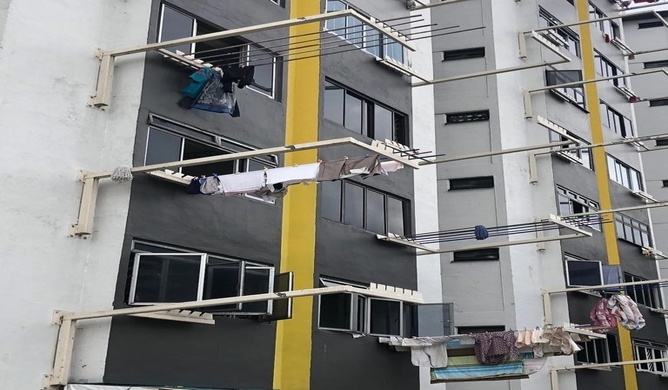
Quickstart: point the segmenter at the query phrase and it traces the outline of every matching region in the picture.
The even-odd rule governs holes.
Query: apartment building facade
[[[525,151],[457,161],[438,165],[439,225],[444,230],[476,225],[507,227],[541,220],[551,214],[565,216],[575,214],[630,207],[628,211],[604,215],[602,221],[583,227],[592,237],[553,241],[544,244],[514,245],[459,251],[467,245],[441,244],[453,251],[442,256],[443,299],[454,303],[457,333],[533,328],[566,323],[590,324],[589,312],[601,295],[576,292],[550,294],[551,323],[546,324],[544,292],[600,283],[580,279],[582,266],[605,272],[609,265],[619,269],[604,284],[660,279],[655,259],[643,255],[643,249],[661,242],[660,232],[653,235],[648,211],[632,209],[645,203],[638,193],[650,185],[642,172],[646,155],[627,143],[588,149],[587,145],[617,143],[640,135],[625,86],[653,77],[656,88],[660,88],[661,76],[614,77],[628,72],[624,29],[618,16],[621,9],[614,1],[561,1],[488,2],[484,1],[459,2],[433,10],[433,19],[459,25],[472,31],[432,39],[435,80],[480,72],[499,73],[493,76],[464,78],[434,86],[437,152],[453,156],[535,146],[567,140],[576,141],[577,148],[567,152],[537,153],[532,162]],[[594,369],[556,370],[563,367],[665,357],[667,336],[663,314],[653,311],[664,307],[658,284],[625,288],[630,296],[637,300],[648,325],[632,332],[622,330],[609,332],[606,340],[589,343],[573,357],[549,358],[548,367],[527,380],[470,384],[448,384],[448,389],[533,389],[560,388],[653,389],[665,386],[665,363],[614,366],[603,371]],[[536,238],[536,233],[510,234],[499,242]],[[556,44],[567,59],[557,56],[548,43]],[[580,84],[576,81],[611,78],[607,81]],[[562,84],[567,86],[552,90],[548,86]],[[661,44],[646,39],[646,46]],[[548,40],[543,45],[535,34]],[[666,159],[658,151],[656,159]]]
[[[17,299],[3,303],[3,362],[0,366],[2,388],[22,389],[97,386],[263,389],[419,388],[418,370],[406,356],[378,343],[377,336],[411,333],[410,306],[399,300],[378,299],[360,294],[341,294],[293,299],[291,314],[279,319],[269,302],[248,302],[214,308],[214,325],[116,315],[77,323],[72,357],[55,356],[56,364],[72,361],[64,383],[53,383],[54,347],[59,334],[52,312],[81,313],[167,303],[278,292],[281,274],[293,273],[293,291],[343,285],[368,290],[372,282],[417,291],[419,275],[413,250],[376,240],[376,234],[414,232],[417,213],[431,212],[416,206],[412,167],[386,175],[291,186],[285,198],[267,199],[252,195],[224,196],[191,195],[173,181],[137,172],[126,184],[99,179],[92,229],[83,228],[80,171],[97,172],[230,154],[250,153],[258,149],[352,137],[368,146],[375,138],[410,145],[414,136],[410,78],[376,61],[388,57],[400,64],[408,62],[407,51],[390,36],[349,15],[313,23],[270,27],[219,39],[169,46],[170,56],[153,49],[115,56],[106,71],[104,52],[352,9],[367,19],[387,20],[407,36],[411,30],[410,12],[402,2],[379,3],[305,0],[86,2],[34,6],[25,1],[13,0],[3,9],[0,40],[3,95],[2,119],[2,129],[21,128],[21,135],[3,136],[5,164],[18,168],[4,178],[9,182],[25,177],[40,182],[46,197],[40,202],[17,193],[3,195],[3,258],[11,260],[1,282]],[[184,107],[182,90],[198,67],[197,61],[225,69],[254,67],[253,82],[235,92],[241,116]],[[194,166],[176,167],[167,176],[231,175],[369,155],[372,151],[345,145],[293,153],[270,153]],[[20,86],[10,81],[35,52],[50,66],[37,70]],[[21,157],[19,148],[32,140],[37,143],[34,155]],[[16,275],[42,275],[29,283]],[[40,92],[45,104],[28,104]]]

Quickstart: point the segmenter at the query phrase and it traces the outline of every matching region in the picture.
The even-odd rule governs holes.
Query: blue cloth
[[[194,99],[198,96],[209,80],[213,76],[213,72],[209,67],[204,67],[189,76],[192,81],[187,87],[183,88],[180,92],[184,95],[190,97]]]
[[[233,87],[231,92],[225,92],[225,89],[221,80],[221,76],[218,72],[214,72],[212,77],[207,81],[205,86],[197,96],[192,103],[191,108],[220,113],[226,113],[235,116],[235,113],[238,114],[238,107],[236,103],[236,95]]]
[[[475,238],[478,240],[483,240],[489,237],[489,235],[488,231],[485,226],[481,225],[476,225],[474,229]]]
[[[519,376],[524,375],[522,362],[509,362],[496,365],[482,365],[460,366],[450,366],[442,368],[431,368],[431,382],[471,380],[478,380],[489,379],[508,376]]]

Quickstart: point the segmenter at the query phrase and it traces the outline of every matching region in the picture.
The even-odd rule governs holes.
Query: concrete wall
[[[5,261],[0,283],[12,295],[3,301],[0,364],[0,388],[27,390],[39,388],[42,375],[51,372],[57,329],[50,321],[54,310],[78,311],[111,309],[126,219],[130,185],[118,185],[106,180],[101,185],[93,235],[87,240],[68,237],[68,227],[76,221],[82,186],[76,179],[78,170],[108,170],[131,161],[143,70],[142,54],[119,59],[111,106],[107,112],[86,107],[89,96],[94,92],[99,63],[93,56],[95,48],[116,49],[146,42],[149,13],[149,2],[73,1],[45,3],[36,8],[32,1],[14,0],[7,14],[6,0],[0,8],[0,28],[2,48],[0,52],[0,95],[1,160],[6,171],[0,180],[5,187],[11,186],[17,190],[2,192],[0,202],[3,206],[0,255]],[[72,381],[100,381],[103,373],[110,321],[101,320],[80,323],[72,369]],[[25,196],[30,192],[41,196]]]

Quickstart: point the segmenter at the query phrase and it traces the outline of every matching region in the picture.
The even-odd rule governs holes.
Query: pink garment
[[[593,325],[598,327],[615,328],[617,325],[617,319],[608,306],[608,298],[601,298],[590,312],[590,318]],[[605,329],[600,333],[606,333]]]

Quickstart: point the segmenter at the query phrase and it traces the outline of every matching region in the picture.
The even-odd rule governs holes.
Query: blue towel
[[[488,379],[497,377],[519,375],[523,375],[523,362],[509,362],[496,365],[482,365],[460,366],[452,366],[441,368],[431,368],[431,381],[465,380]]]

